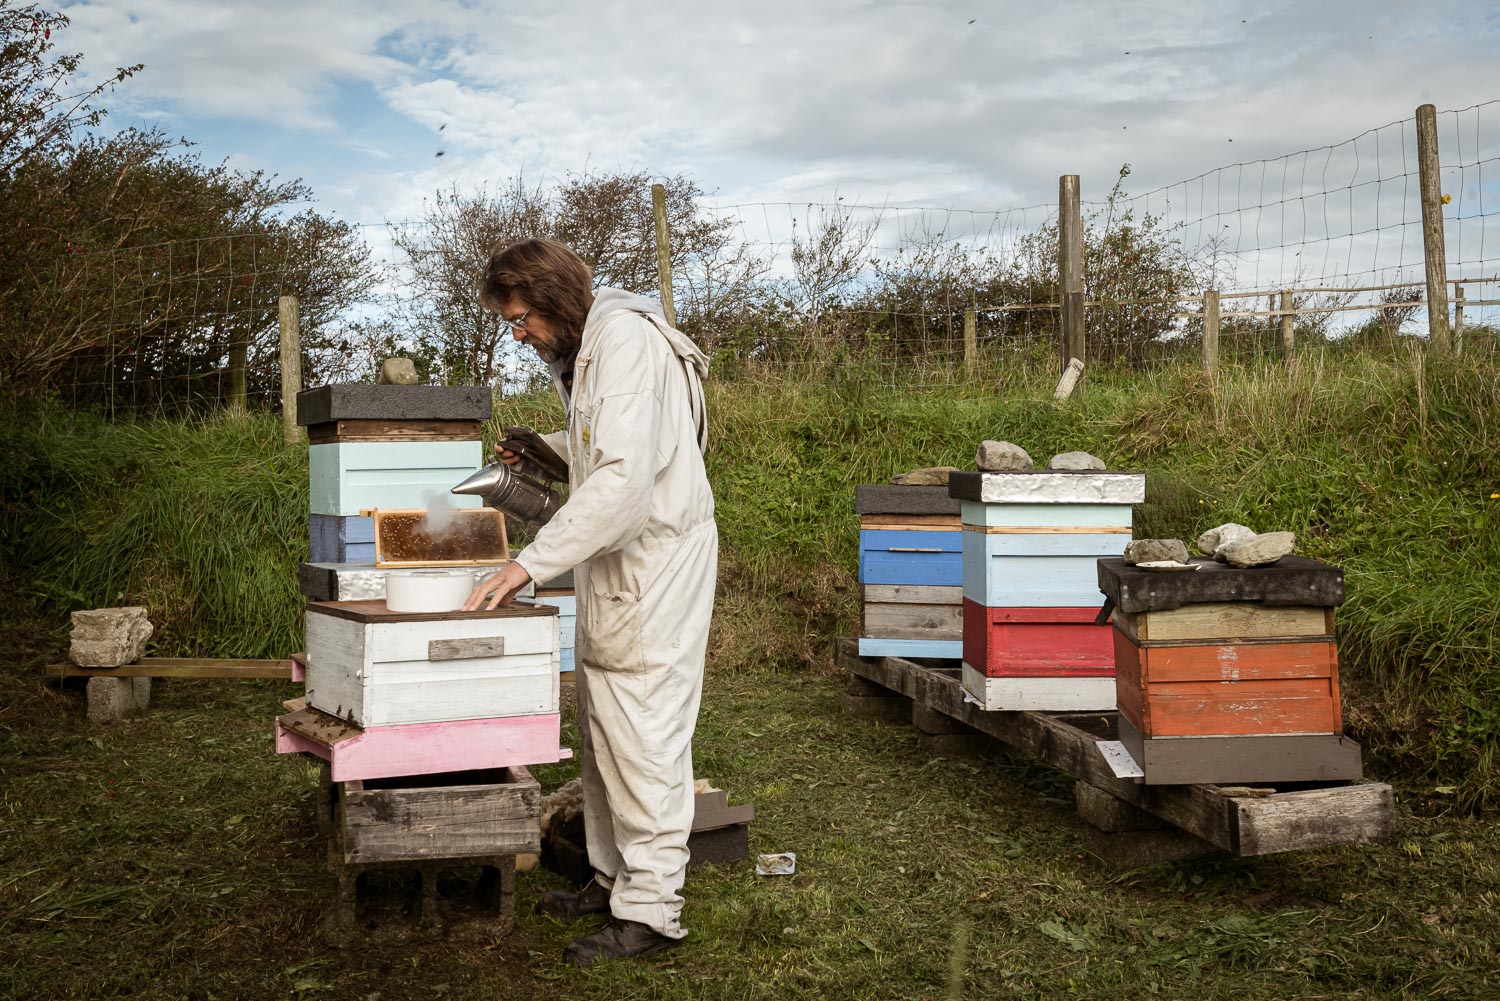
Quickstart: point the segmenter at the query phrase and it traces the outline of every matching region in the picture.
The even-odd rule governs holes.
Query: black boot
[[[598,883],[597,879],[592,879],[577,893],[554,890],[546,892],[537,905],[537,912],[567,921],[578,921],[590,915],[609,912],[611,891]]]
[[[642,923],[613,917],[602,930],[592,935],[575,940],[565,948],[565,956],[580,967],[587,967],[597,960],[648,956],[677,945],[679,940],[662,935]]]

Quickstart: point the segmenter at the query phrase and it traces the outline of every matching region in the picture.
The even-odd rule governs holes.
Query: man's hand
[[[473,590],[463,606],[463,610],[489,610],[501,605],[511,605],[515,596],[531,579],[525,568],[518,563],[512,562],[501,570],[482,579]]]
[[[497,444],[494,449],[497,458],[508,466],[516,466],[521,460],[521,455]]]

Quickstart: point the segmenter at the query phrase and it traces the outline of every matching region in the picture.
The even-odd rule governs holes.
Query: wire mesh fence
[[[319,232],[250,232],[103,251],[78,248],[55,278],[50,309],[67,335],[31,347],[42,357],[56,352],[53,381],[66,403],[125,413],[281,405],[279,299],[298,297],[304,384],[368,378],[387,354],[412,355],[426,380],[489,383],[509,392],[538,385],[541,367],[476,303],[475,279],[491,244],[506,232],[551,232],[570,239],[605,281],[645,291],[655,288],[655,251],[646,191],[625,192],[612,223],[581,222],[578,207],[517,185],[488,202],[510,215],[470,214],[456,193],[423,220],[358,224],[359,246],[333,248]],[[862,203],[717,202],[689,185],[669,198],[674,298],[680,325],[709,350],[720,377],[765,380],[855,378],[926,387],[995,379],[1017,360],[1056,359],[1063,318],[1058,204],[1047,202],[996,210]],[[1081,202],[1083,329],[1089,364],[1139,365],[1196,356],[1206,326],[1217,330],[1223,353],[1275,354],[1309,342],[1425,333],[1426,272],[1417,123],[1393,121],[1331,145],[1221,167],[1140,193],[1130,193],[1127,166],[1101,196]],[[1458,338],[1493,337],[1500,296],[1500,100],[1437,113],[1446,264],[1441,278]],[[1218,300],[1216,316],[1206,325],[1205,301]]]

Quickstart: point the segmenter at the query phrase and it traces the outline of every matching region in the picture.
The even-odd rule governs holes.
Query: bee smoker
[[[500,510],[508,516],[540,526],[546,524],[561,506],[563,500],[542,479],[528,473],[535,472],[549,480],[566,481],[567,464],[529,427],[505,427],[506,436],[498,445],[521,456],[522,460],[515,469],[500,461],[488,465],[451,489],[451,493],[478,495],[487,506]]]

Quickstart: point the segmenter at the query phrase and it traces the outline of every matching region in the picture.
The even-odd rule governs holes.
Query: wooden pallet
[[[1381,840],[1395,835],[1394,794],[1387,783],[1363,782],[1308,788],[1305,782],[1292,792],[1270,787],[1225,787],[1209,785],[1144,785],[1141,780],[1117,778],[1096,743],[1115,738],[1115,713],[986,712],[964,698],[957,668],[930,666],[896,657],[860,658],[854,639],[839,640],[837,662],[851,676],[910,699],[913,704],[941,714],[1067,772],[1076,779],[1172,825],[1210,845],[1237,856],[1254,856]]]

